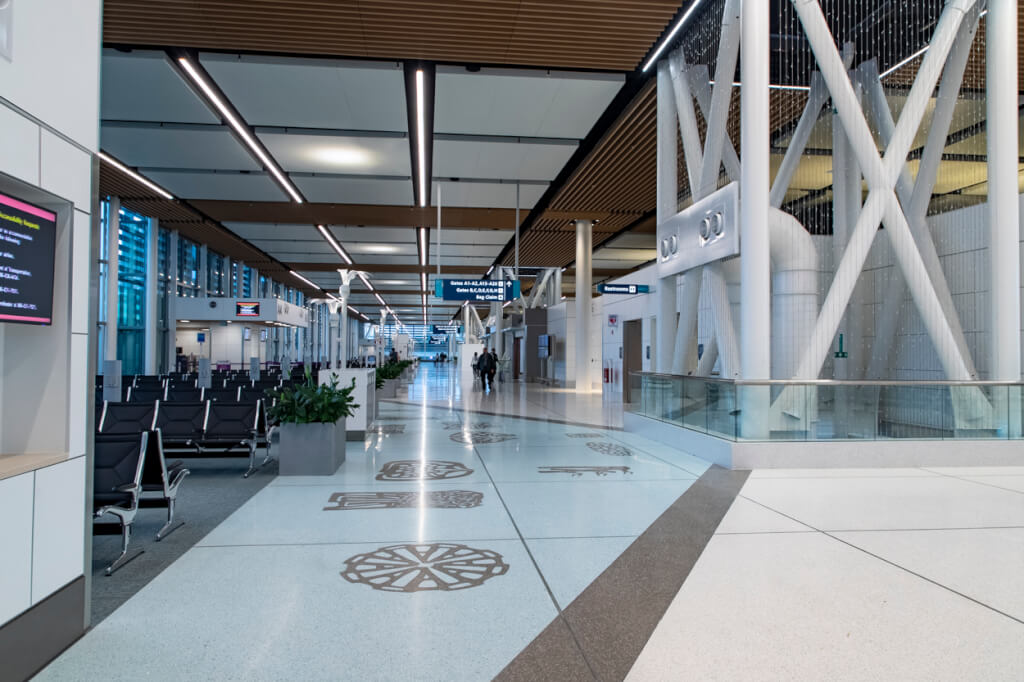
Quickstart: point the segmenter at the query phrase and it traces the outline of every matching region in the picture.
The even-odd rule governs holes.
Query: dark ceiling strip
[[[434,128],[434,103],[436,72],[432,63],[411,61],[404,64],[405,88],[410,147],[411,166],[413,173],[414,202],[418,206],[429,206],[431,201],[432,160]],[[423,95],[423,138],[421,141],[417,101],[417,75],[422,71]],[[421,169],[420,149],[423,144],[425,169]],[[424,186],[420,186],[422,177]]]

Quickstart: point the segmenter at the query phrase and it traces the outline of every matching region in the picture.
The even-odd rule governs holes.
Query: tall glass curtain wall
[[[146,253],[147,235],[151,225],[147,218],[122,209],[120,213],[120,220],[117,249],[118,249],[117,357],[122,363],[122,374],[137,374],[145,372],[146,268]],[[111,219],[109,202],[103,202],[101,208],[101,235],[99,273],[99,360],[101,367],[108,332],[107,317],[107,281],[110,271],[110,248],[107,227]]]

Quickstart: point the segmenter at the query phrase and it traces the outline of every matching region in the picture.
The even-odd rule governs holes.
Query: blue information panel
[[[650,292],[650,288],[648,285],[626,284],[606,284],[602,283],[597,285],[598,292],[602,294],[623,294],[627,295],[634,294],[645,294]]]
[[[450,301],[470,301],[489,302],[514,300],[520,297],[520,285],[519,281],[501,280],[468,280],[440,279],[435,281],[435,297]]]

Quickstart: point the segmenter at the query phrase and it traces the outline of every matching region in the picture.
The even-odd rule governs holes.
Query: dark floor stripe
[[[451,412],[478,414],[507,418],[534,421],[564,425],[601,429],[607,431],[614,431],[623,432],[625,428],[621,427],[545,417],[540,417],[512,414],[506,412],[490,411],[460,407],[450,407],[442,405],[425,404],[428,409],[438,409]],[[389,399],[379,399],[378,402],[385,402],[403,406],[424,407],[422,403],[404,399]]]
[[[749,471],[732,471],[713,466],[699,479],[497,676],[500,681],[591,679],[591,671],[601,681],[622,680],[629,671],[748,477]]]

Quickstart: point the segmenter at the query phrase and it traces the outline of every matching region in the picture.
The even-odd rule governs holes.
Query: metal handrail
[[[708,377],[660,373],[656,372],[629,372],[630,376],[643,377],[653,377],[674,380],[688,380],[739,386],[789,386],[793,385],[824,386],[896,386],[901,387],[924,386],[961,386],[966,387],[989,386],[1019,386],[1024,387],[1024,381],[977,380],[978,381],[930,380],[896,381],[890,380],[871,381],[865,380],[831,380],[827,379],[805,380],[736,380],[717,377]]]

